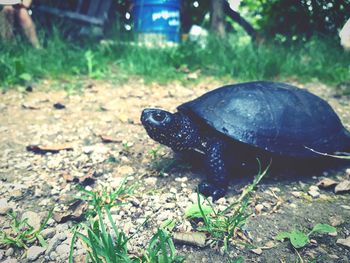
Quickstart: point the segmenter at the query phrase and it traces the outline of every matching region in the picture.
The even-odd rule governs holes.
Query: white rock
[[[149,185],[150,186],[155,186],[157,182],[157,178],[155,177],[149,177],[144,179],[145,184]]]
[[[34,246],[30,247],[27,251],[27,260],[32,261],[36,260],[37,259],[43,254],[44,254],[44,253],[46,249],[42,247],[38,246]]]
[[[67,244],[64,243],[56,247],[56,253],[58,254],[61,259],[65,259],[68,258],[70,251],[70,246]]]
[[[293,203],[292,202],[289,206],[294,209],[297,208],[297,205]]]
[[[47,221],[47,225],[45,226],[53,226],[57,223],[56,222],[53,218],[51,218]]]
[[[17,259],[13,258],[9,258],[4,261],[1,263],[16,263],[19,261]]]
[[[177,194],[177,189],[173,187],[171,188],[170,189],[170,193]]]
[[[61,241],[63,241],[67,239],[67,237],[66,233],[60,233],[55,236]]]
[[[35,188],[35,191],[34,196],[37,197],[41,197],[43,195],[43,191],[39,188]]]
[[[38,203],[40,204],[38,205],[43,206],[47,206],[49,203],[50,202],[49,199],[44,199]]]
[[[315,186],[313,185],[309,187],[309,189],[308,193],[311,197],[316,198],[318,198],[320,195],[318,186]]]
[[[48,228],[41,231],[42,238],[43,237],[45,239],[51,238],[55,235],[56,231],[56,229],[54,228]]]
[[[172,218],[171,214],[172,216],[172,213],[170,211],[166,210],[162,212],[157,216],[157,219],[163,221],[167,219]]]
[[[11,205],[8,203],[6,198],[2,198],[1,200],[0,198],[0,215],[6,215],[11,209]]]
[[[261,248],[257,248],[255,249],[251,249],[252,252],[258,255],[261,255],[263,251],[262,250]]]
[[[197,193],[193,193],[191,194],[190,194],[188,198],[193,202],[191,203],[197,203]]]
[[[188,178],[186,177],[177,177],[176,176],[175,181],[178,182],[184,183],[188,181]]]
[[[5,253],[6,254],[4,255],[8,257],[13,255],[14,253],[14,249],[11,247],[7,249]]]
[[[143,224],[145,222],[146,218],[139,218],[136,220],[136,224],[139,225]]]
[[[330,217],[330,221],[331,225],[335,227],[340,225],[344,223],[345,222],[343,218],[338,215],[337,215]]]
[[[341,182],[337,185],[336,185],[335,189],[335,193],[342,193],[350,191],[350,180],[345,180]]]
[[[113,188],[119,188],[122,183],[125,179],[124,177],[114,177],[109,180],[109,185]]]
[[[117,170],[118,176],[122,177],[127,176],[134,174],[134,168],[130,166],[126,165],[119,166]]]
[[[101,144],[97,144],[93,145],[87,146],[82,147],[82,151],[86,154],[96,153],[99,154],[104,154],[108,153],[108,149],[105,145]]]
[[[255,210],[257,214],[260,214],[263,209],[264,209],[264,205],[260,204],[258,204],[255,206]]]
[[[149,217],[153,216],[154,212],[153,214],[153,211],[145,211],[144,215],[147,217]]]
[[[348,248],[350,248],[350,236],[345,239],[338,239],[336,242],[336,243],[344,246]]]
[[[177,206],[176,205],[175,203],[166,203],[164,206],[164,208],[169,209],[173,209]]]
[[[347,168],[345,172],[348,178],[350,179],[350,168]]]
[[[46,255],[50,255],[50,253],[56,249],[58,245],[62,243],[62,242],[59,237],[58,235],[60,234],[56,234],[49,242],[45,253]]]
[[[41,219],[38,213],[31,211],[28,211],[24,212],[21,218],[23,220],[27,218],[27,223],[31,226],[36,230],[38,230],[40,227],[41,223]]]
[[[49,257],[50,257],[51,260],[55,261],[57,258],[57,254],[54,250],[53,252],[51,252]]]

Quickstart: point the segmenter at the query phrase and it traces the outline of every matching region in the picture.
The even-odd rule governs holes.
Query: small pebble
[[[6,198],[1,198],[0,201],[0,215],[6,215],[11,209],[11,207],[9,203],[8,203]]]
[[[9,257],[13,255],[14,253],[14,249],[11,247],[9,248],[5,251],[5,256]]]
[[[45,229],[41,231],[41,235],[42,235],[44,239],[52,238],[56,233],[56,229],[54,228],[49,228]]]
[[[155,186],[157,182],[157,178],[155,177],[149,177],[144,179],[145,184],[149,185],[150,186]]]
[[[1,263],[15,263],[19,262],[17,259],[13,258],[9,258],[7,259]]]
[[[252,252],[258,255],[261,255],[263,251],[262,250],[261,248],[257,248],[255,249],[251,249]]]
[[[186,177],[177,177],[176,176],[175,181],[178,182],[184,183],[188,181],[188,178]]]
[[[60,238],[60,234],[56,234],[49,242],[45,253],[46,255],[50,255],[50,253],[56,249],[58,245],[62,243],[62,238]]]
[[[40,228],[41,224],[41,219],[39,215],[39,213],[31,211],[28,211],[24,212],[21,218],[22,220],[26,218],[27,218],[27,223],[31,226],[36,230],[38,230]]]
[[[51,260],[56,260],[57,258],[57,254],[54,250],[53,252],[51,252],[49,257],[50,257]]]
[[[264,205],[260,204],[258,204],[255,206],[255,210],[257,214],[260,214],[263,209],[264,209]]]
[[[70,251],[70,246],[67,244],[64,243],[56,247],[56,253],[59,255],[60,259],[67,259],[69,255]]]
[[[32,261],[36,260],[37,259],[43,254],[44,254],[44,253],[46,249],[44,247],[36,246],[31,246],[27,251],[27,260]]]

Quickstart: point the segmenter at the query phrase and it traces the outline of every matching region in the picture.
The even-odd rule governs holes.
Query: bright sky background
[[[229,3],[231,8],[236,11],[237,11],[240,4],[241,0],[228,0]]]

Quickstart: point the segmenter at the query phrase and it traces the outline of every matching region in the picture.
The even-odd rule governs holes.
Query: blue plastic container
[[[160,36],[158,38],[170,42],[180,42],[180,0],[134,0],[133,17],[134,15],[134,28],[138,35]]]

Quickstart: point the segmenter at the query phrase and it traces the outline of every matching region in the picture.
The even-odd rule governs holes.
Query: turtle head
[[[171,113],[165,110],[148,108],[144,109],[141,115],[141,121],[149,136],[160,143],[170,147],[175,150],[182,150],[188,148],[190,148],[195,141],[193,137],[198,137],[196,133],[197,129],[194,128],[189,118],[181,113]]]

